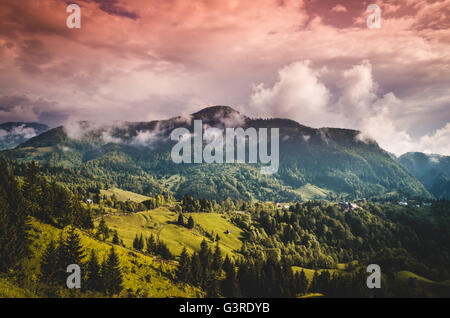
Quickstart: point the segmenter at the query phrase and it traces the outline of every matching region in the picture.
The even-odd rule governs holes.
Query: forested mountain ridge
[[[450,199],[450,156],[445,156],[434,154],[426,154],[418,152],[409,152],[399,157],[398,162],[402,165],[420,181],[421,181],[428,190],[436,197]]]
[[[250,118],[227,106],[215,106],[206,108],[189,116],[149,122],[126,122],[105,126],[82,122],[52,129],[25,142],[15,149],[1,152],[1,157],[26,162],[33,160],[43,164],[71,169],[76,167],[77,173],[93,175],[101,183],[144,194],[169,191],[180,197],[187,193],[197,197],[220,200],[228,198],[250,200],[293,201],[317,197],[333,199],[340,197],[364,197],[396,194],[406,196],[431,197],[422,184],[402,167],[374,141],[361,138],[360,132],[355,130],[332,128],[316,129],[304,126],[292,120],[278,118],[266,119]],[[193,120],[202,120],[204,126],[221,128],[280,128],[280,166],[278,172],[272,175],[260,175],[260,164],[176,164],[171,161],[170,152],[175,143],[169,137],[174,128],[183,127],[193,131]]]

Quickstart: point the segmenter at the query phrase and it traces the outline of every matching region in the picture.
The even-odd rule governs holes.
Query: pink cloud
[[[333,12],[348,12],[347,8],[344,6],[340,4],[339,4],[335,6],[330,10]]]
[[[289,117],[295,114],[295,107],[275,84],[283,79],[288,83],[298,82],[302,86],[288,94],[306,96],[309,88],[317,100],[327,92],[331,100],[317,105],[340,102],[335,93],[357,76],[344,78],[340,75],[367,60],[371,66],[370,73],[372,81],[377,83],[381,97],[390,92],[413,108],[392,118],[394,126],[407,130],[416,129],[417,118],[427,118],[425,134],[430,134],[450,120],[445,108],[450,80],[450,31],[448,13],[450,0],[434,1],[407,0],[377,1],[382,10],[382,28],[374,31],[367,28],[365,6],[361,1],[346,1],[345,6],[324,1],[276,0],[260,0],[257,5],[249,1],[227,0],[130,0],[114,1],[112,7],[97,1],[79,1],[82,8],[82,29],[70,31],[65,25],[66,3],[60,0],[28,1],[2,0],[0,4],[0,87],[2,96],[26,96],[33,101],[42,99],[49,103],[39,103],[40,110],[28,118],[44,115],[51,124],[67,117],[96,120],[148,120],[186,114],[208,105],[229,104],[246,113],[257,114],[254,86],[261,84],[259,94],[272,94],[272,99],[285,103],[277,106],[277,116]],[[310,117],[307,121],[319,127],[324,118],[314,115],[315,100],[309,101]],[[20,118],[20,113],[12,111],[0,115],[4,118]],[[311,61],[309,66],[301,65],[306,59]]]

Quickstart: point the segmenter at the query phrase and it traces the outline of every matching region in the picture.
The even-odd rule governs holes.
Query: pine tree
[[[180,255],[179,262],[179,266],[177,272],[177,276],[179,280],[187,282],[190,278],[191,265],[189,256],[185,247],[184,247],[181,254]]]
[[[112,247],[110,253],[105,261],[102,266],[102,276],[105,288],[105,292],[106,292],[108,296],[116,295],[120,293],[123,288],[122,284],[123,280],[122,273],[120,268],[120,264],[118,256],[115,251],[114,247]]]
[[[217,244],[213,255],[212,268],[215,272],[220,273],[220,272],[222,269],[222,262],[223,262],[222,258],[221,251],[218,244]]]
[[[211,273],[211,269],[212,257],[211,251],[205,239],[204,238],[200,246],[199,256],[201,264],[202,269],[201,276],[201,283],[203,287],[206,287],[208,281]]]
[[[63,188],[57,187],[56,191],[57,191],[54,203],[54,211],[58,211],[59,215],[57,219],[56,226],[60,228],[63,228],[68,225],[74,223],[74,218],[75,214],[74,209],[72,197],[70,193]]]
[[[104,219],[105,218],[101,218],[100,223],[99,221],[98,232],[104,237],[101,239],[105,240],[109,238],[109,231],[110,231]]]
[[[139,239],[136,233],[134,240],[133,241],[133,247],[135,250],[139,250]]]
[[[180,213],[178,217],[178,222],[177,220],[178,225],[183,226],[184,226],[184,219],[182,214]]]
[[[203,239],[200,245],[200,247],[199,256],[203,267],[208,268],[209,268],[210,264],[211,252],[205,239]]]
[[[193,219],[191,215],[188,219],[187,228],[192,229],[194,228],[195,224]]]
[[[227,297],[231,297],[231,298],[240,296],[239,286],[238,283],[234,266],[230,259],[227,255],[224,261],[223,266],[224,272],[225,270],[226,278],[222,281],[222,285],[221,287],[223,296]]]
[[[95,250],[91,250],[91,253],[90,258],[86,265],[86,287],[88,290],[97,291],[101,291],[103,288],[103,284],[102,280],[100,276],[100,266]]]
[[[67,253],[66,249],[65,240],[62,232],[61,231],[59,238],[56,248],[56,262],[57,266],[56,279],[58,283],[62,285],[63,284],[65,279],[66,279],[66,270],[67,266],[72,263],[67,263]]]
[[[147,240],[147,253],[152,254],[154,254],[155,253],[157,248],[155,238],[153,234],[151,234],[149,238]]]
[[[75,227],[71,226],[69,229],[68,236],[65,242],[65,254],[66,252],[65,258],[67,265],[72,264],[76,264],[81,266],[83,262],[84,254],[84,250],[81,244],[81,240],[79,235],[76,231]]]
[[[144,242],[143,235],[141,234],[138,241],[138,250],[142,251],[144,248]]]
[[[163,241],[159,241],[157,248],[157,253],[164,259],[168,260],[173,259],[173,256],[167,246]]]
[[[59,270],[58,265],[58,261],[57,248],[53,239],[47,246],[45,251],[41,259],[40,268],[40,272],[41,272],[39,277],[41,282],[51,285],[55,284],[57,280],[57,275]]]
[[[310,293],[313,293],[318,291],[319,283],[319,276],[317,270],[315,270],[314,273],[309,290]]]
[[[116,244],[120,244],[120,240],[118,234],[118,232],[116,231],[114,231],[113,240],[112,238],[112,243],[118,245]]]
[[[302,270],[300,273],[300,278],[299,276],[300,281],[299,292],[302,293],[306,293],[308,288],[308,280],[303,269]]]
[[[191,258],[191,276],[190,274],[191,283],[196,286],[199,286],[201,282],[202,270],[202,268],[200,260],[198,253],[194,252]]]
[[[67,274],[66,271],[68,265],[75,264],[83,268],[83,263],[84,253],[83,248],[80,241],[80,238],[74,227],[71,226],[68,231],[67,238],[64,238],[63,233],[61,233],[58,244],[56,250],[57,258],[56,256],[57,265],[57,269],[56,278],[59,284],[63,285],[65,282]]]

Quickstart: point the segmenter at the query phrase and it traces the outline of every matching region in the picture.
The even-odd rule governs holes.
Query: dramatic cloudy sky
[[[409,151],[422,151],[450,155],[450,1],[406,0],[379,1],[343,0],[89,0],[79,1],[46,0],[0,0],[0,121],[38,121],[54,126],[76,120],[103,122],[118,120],[140,121],[166,118],[189,113],[210,105],[229,105],[250,116],[291,118],[305,125],[316,127],[339,127],[359,129],[379,142],[382,147],[397,154]],[[67,29],[66,24],[68,2],[81,5],[81,29]],[[381,11],[381,29],[368,29],[366,8],[371,3],[379,4]]]

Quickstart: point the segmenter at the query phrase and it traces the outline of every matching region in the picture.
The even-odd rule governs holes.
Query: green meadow
[[[125,201],[129,200],[140,203],[149,199],[150,199],[150,197],[124,190],[117,188],[111,188],[107,190],[100,190],[101,196],[106,195],[108,198],[114,195],[115,195],[117,200],[121,201]]]
[[[222,214],[214,213],[184,213],[186,224],[188,216],[192,216],[196,225],[193,229],[189,229],[183,226],[176,224],[178,217],[177,213],[169,210],[167,207],[160,207],[152,210],[123,215],[109,215],[104,217],[105,222],[110,229],[117,230],[119,236],[127,247],[131,247],[134,239],[136,235],[143,235],[146,239],[152,234],[158,239],[166,243],[170,251],[175,255],[179,255],[185,246],[190,254],[198,250],[203,239],[205,239],[212,247],[215,242],[216,234],[220,236],[219,245],[223,253],[232,256],[241,248],[242,242],[239,240],[242,234],[242,230],[232,224],[227,217]],[[229,234],[226,233],[228,229]]]

